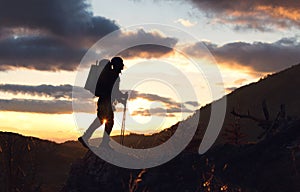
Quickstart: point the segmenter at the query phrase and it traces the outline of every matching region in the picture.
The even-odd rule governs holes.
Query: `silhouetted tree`
[[[258,123],[258,127],[259,126],[265,131],[258,137],[259,139],[263,138],[267,138],[274,134],[274,133],[278,132],[281,127],[287,123],[285,108],[285,105],[283,104],[280,105],[280,109],[275,118],[276,119],[271,120],[270,118],[268,109],[267,104],[265,100],[263,100],[262,104],[262,108],[264,115],[265,119],[262,119],[251,115],[249,109],[247,114],[242,114],[235,111],[235,109],[232,110],[231,114],[232,114],[237,117],[241,118],[245,118],[250,119]]]

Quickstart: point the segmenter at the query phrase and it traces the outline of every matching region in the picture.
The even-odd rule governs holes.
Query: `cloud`
[[[45,1],[29,0],[24,1],[16,0],[1,0],[0,15],[0,25],[7,28],[28,28],[45,30],[59,36],[83,36],[100,37],[119,28],[114,21],[112,21],[103,17],[93,16],[89,3],[85,0],[43,0]]]
[[[134,116],[147,116],[147,117],[152,115],[148,109],[140,109],[136,110],[130,113],[132,114],[129,115]]]
[[[57,86],[49,85],[40,85],[36,86],[30,85],[4,84],[0,84],[0,92],[15,94],[29,95],[34,96],[44,96],[49,98],[49,100],[29,99],[16,99],[14,98],[9,100],[5,99],[0,99],[0,111],[7,111],[26,112],[37,113],[60,114],[68,114],[73,113],[72,104],[72,95],[73,91],[75,91],[76,98],[73,98],[73,100],[76,100],[76,112],[95,113],[95,104],[93,100],[90,96],[87,91],[82,88],[78,87],[74,87],[70,85],[61,85]]]
[[[88,92],[84,89],[80,87],[75,87],[71,85],[68,84],[55,86],[53,85],[48,85],[44,84],[35,86],[33,85],[28,85],[8,84],[0,84],[0,92],[3,92],[15,94],[27,94],[33,96],[44,96],[55,99],[60,99],[71,100],[72,98],[72,94],[76,95],[77,98],[73,98],[78,100],[85,99],[90,99],[90,96]]]
[[[252,68],[256,71],[263,72],[275,72],[286,68],[292,65],[300,63],[300,41],[295,37],[292,38],[284,38],[272,43],[258,42],[250,43],[242,42],[238,42],[230,43],[220,46],[212,43],[206,42],[199,42],[188,46],[185,49],[186,52],[196,57],[203,58],[207,57],[203,51],[203,43],[204,43],[212,54],[216,59],[218,63],[230,66],[238,65]]]
[[[81,87],[73,86],[69,84],[61,85],[49,85],[45,84],[39,85],[31,85],[9,84],[0,84],[0,92],[10,93],[15,94],[27,94],[33,96],[44,96],[55,99],[60,99],[71,100],[72,96],[76,96],[75,100],[83,100],[90,99],[91,101],[91,96],[88,91]],[[169,97],[165,97],[154,94],[144,93],[132,90],[128,92],[130,92],[129,99],[132,101],[139,98],[145,99],[149,101],[156,101],[162,103],[170,109],[173,108],[181,108],[182,106],[189,105],[193,107],[199,107],[200,104],[196,101],[177,102],[173,99]],[[129,90],[123,90],[124,92]]]
[[[44,96],[49,97],[49,100],[27,99],[16,99],[6,100],[4,99],[0,100],[0,111],[13,111],[22,112],[45,113],[50,113],[48,114],[56,113],[60,114],[73,112],[72,107],[72,99],[76,102],[76,112],[95,113],[95,102],[91,96],[87,91],[80,87],[74,87],[71,85],[60,85],[56,86],[50,85],[40,85],[36,86],[30,85],[4,84],[0,84],[0,92],[15,94],[26,94],[34,96]],[[191,105],[194,107],[198,107],[197,102],[189,101],[182,103],[174,101],[172,98],[163,97],[158,95],[152,94],[141,93],[136,91],[131,91],[130,98],[131,102],[132,101],[139,98],[147,99],[145,100],[160,102],[166,108],[157,107],[153,107],[148,111],[146,111],[150,109],[140,109],[133,113],[141,115],[148,113],[152,115],[163,116],[168,116],[170,117],[176,113],[191,113],[194,111],[186,107],[186,105]],[[73,97],[76,96],[76,98],[72,98],[72,93],[73,93]],[[117,112],[121,112],[121,110]]]
[[[25,112],[36,113],[57,114],[69,114],[73,113],[72,105],[72,101],[60,100],[44,100],[22,99],[12,99],[10,100],[0,99],[0,111],[6,111]],[[81,102],[83,103],[78,103],[78,109],[80,109],[80,111],[75,111],[78,112],[82,112],[89,113],[94,112],[94,103],[88,102]]]
[[[194,107],[198,107],[201,105],[196,101],[188,101],[183,104],[185,104],[190,105]]]
[[[187,104],[193,107],[199,107],[199,103],[196,101],[178,102],[172,99],[173,98],[163,97],[155,94],[141,93],[140,93],[136,91],[132,91],[131,90],[129,99],[132,100],[139,98],[145,99],[152,102],[160,102],[164,108],[160,107],[152,107],[151,105],[150,109],[139,108],[138,110],[133,111],[131,115],[135,116],[139,115],[144,116],[161,116],[174,117],[176,113],[192,113],[194,110],[187,108]]]
[[[52,113],[61,114],[68,114],[72,113],[72,106],[70,101],[61,101],[57,100],[53,101],[38,100],[24,99],[14,99],[8,100],[0,99],[0,110],[3,111],[27,112],[39,113],[43,113],[54,114]]]
[[[41,1],[33,0],[24,1],[16,0],[0,0],[1,5],[0,10],[0,71],[13,70],[16,68],[24,68],[36,70],[56,71],[63,70],[72,71],[76,70],[82,58],[89,48],[99,39],[112,32],[120,29],[120,26],[114,21],[104,17],[98,16],[94,16],[87,0],[45,0]],[[117,32],[118,38],[118,43],[111,42],[107,45],[105,45],[107,49],[112,48],[118,48],[130,43],[135,42],[139,43],[145,39],[151,40],[154,44],[134,47],[121,53],[121,55],[127,58],[138,57],[158,57],[172,52],[172,47],[177,43],[177,39],[166,37],[156,32],[147,32],[142,29],[136,32],[127,32],[121,31]],[[89,58],[94,62],[100,55],[90,52]],[[167,46],[160,46],[154,45],[162,41]]]
[[[57,99],[60,98],[71,98],[72,96],[72,86],[70,85],[59,85],[61,86],[45,85],[33,86],[27,85],[7,84],[0,84],[0,91],[2,92],[6,92],[16,94],[27,94],[35,96],[47,96],[52,97]]]
[[[139,58],[148,58],[146,59],[154,58],[158,58],[166,55],[170,53],[171,54],[173,50],[172,47],[168,47],[159,45],[151,44],[144,44],[146,45],[141,45],[133,47],[130,48],[118,54],[119,55],[122,57],[126,59]]]
[[[0,70],[7,70],[19,67],[27,68],[30,69],[55,71],[60,70],[75,70],[77,67],[83,55],[87,51],[79,47],[71,47],[61,41],[57,39],[46,37],[32,36],[30,37],[10,38],[0,41]]]
[[[143,29],[140,29],[136,31],[117,33],[111,40],[107,46],[104,42],[103,48],[104,46],[108,52],[113,52],[109,50],[121,50],[118,54],[126,59],[139,58],[156,58],[164,56],[167,54],[172,54],[173,48],[177,43],[178,39],[166,36],[156,31],[147,32]],[[130,47],[128,49],[122,50],[126,47]],[[137,45],[135,46],[129,46],[131,45]]]
[[[64,70],[72,71],[76,69],[81,59],[88,49],[95,41],[109,33],[119,29],[119,27],[113,20],[98,16],[94,16],[89,5],[86,0],[46,0],[42,1],[30,0],[25,1],[13,0],[0,0],[1,5],[0,10],[0,70],[8,70],[20,67],[38,70],[47,70],[51,71]]]
[[[175,23],[179,23],[184,26],[187,27],[191,27],[196,25],[198,23],[196,22],[192,22],[188,20],[180,18],[181,19],[176,20]]]
[[[131,113],[131,116],[152,116],[169,117],[175,117],[175,114],[174,113],[166,112],[164,109],[160,108],[155,108],[150,110],[148,109],[140,109],[136,110]],[[158,111],[163,111],[161,112]]]
[[[19,37],[11,37],[0,40],[0,70],[7,70],[19,67],[38,70],[56,71],[63,70],[71,71],[76,70],[82,58],[86,54],[87,49],[79,43],[78,45],[74,45],[74,43],[69,43],[64,40],[52,37],[53,36],[23,36]],[[147,39],[154,44],[136,46],[123,51],[118,54],[126,59],[138,57],[147,58],[160,57],[172,52],[172,48],[177,44],[177,39],[162,36],[156,33],[146,32],[142,29],[135,33],[119,33],[115,43],[110,41],[108,45],[103,45],[108,53],[112,49],[117,50],[121,50],[129,44],[142,42]],[[90,50],[88,59],[93,62],[99,58],[98,54]],[[160,46],[160,42],[168,46]]]
[[[163,104],[169,108],[181,108],[182,104],[183,103],[177,102],[171,98],[159,96],[160,95],[146,93],[142,93],[135,91],[131,91],[129,97],[130,100],[134,100],[138,98],[142,98],[147,100],[150,101],[155,101],[163,103]]]
[[[248,81],[248,80],[244,78],[241,78],[236,80],[235,79],[234,84],[241,85],[246,82]]]
[[[239,87],[227,87],[226,90],[226,92],[230,92],[229,93],[233,91]]]
[[[272,1],[266,0],[253,0],[235,1],[221,0],[217,1],[197,0],[189,0],[192,4],[196,6],[200,11],[205,13],[207,17],[213,18],[214,22],[226,24],[233,24],[237,30],[242,29],[254,29],[262,31],[266,31],[279,29],[284,28],[300,27],[300,2],[292,0],[276,0]]]
[[[139,108],[139,109],[132,112],[131,115],[134,116],[152,116],[169,117],[175,117],[176,113],[180,113],[178,114],[185,113],[192,113],[195,111],[185,108],[187,107],[179,108],[175,107],[171,108],[167,108],[155,107],[149,109]]]

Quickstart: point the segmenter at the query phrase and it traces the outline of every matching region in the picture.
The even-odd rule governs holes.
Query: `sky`
[[[103,0],[27,0],[0,0],[0,131],[9,131],[59,142],[77,139],[96,117],[96,98],[83,88],[91,65],[102,59],[111,59],[115,54],[124,58],[125,68],[121,74],[120,90],[130,92],[126,117],[126,131],[148,134],[162,130],[193,114],[195,110],[239,87],[258,80],[268,74],[280,71],[300,62],[300,8],[300,2],[291,0],[245,0],[241,1],[171,0],[119,0],[115,1]],[[118,134],[122,120],[123,106],[119,103],[116,107],[114,134]],[[94,135],[100,137],[103,126]]]

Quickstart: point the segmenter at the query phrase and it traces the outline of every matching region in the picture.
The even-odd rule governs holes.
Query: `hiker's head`
[[[113,59],[112,57],[111,63],[113,67],[114,70],[119,73],[121,72],[121,69],[122,71],[124,67],[123,60],[121,57],[114,57]]]

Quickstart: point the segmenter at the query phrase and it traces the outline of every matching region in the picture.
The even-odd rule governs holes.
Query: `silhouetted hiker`
[[[122,93],[119,89],[120,80],[119,75],[123,69],[124,66],[122,58],[118,57],[114,57],[111,61],[107,63],[98,79],[96,87],[95,96],[99,97],[97,104],[97,117],[99,118],[94,120],[94,121],[86,131],[83,136],[78,138],[79,141],[86,147],[87,147],[86,143],[90,138],[95,130],[102,124],[105,124],[105,130],[102,141],[101,145],[104,147],[109,147],[109,143],[110,139],[109,136],[112,130],[114,123],[114,110],[113,101],[117,101],[124,104],[128,97],[128,93]]]

